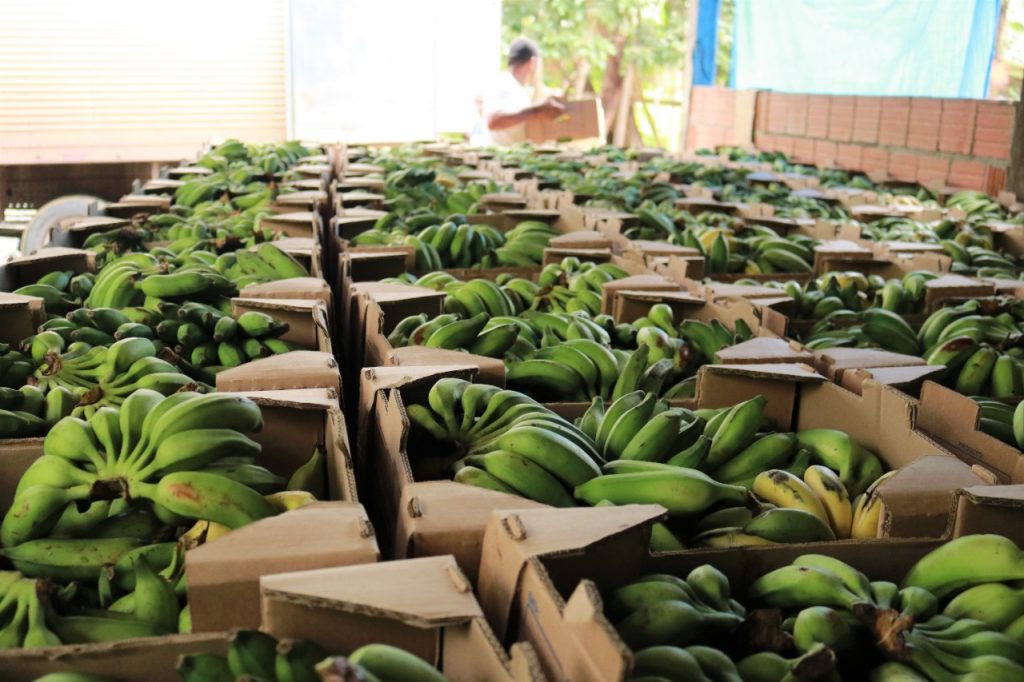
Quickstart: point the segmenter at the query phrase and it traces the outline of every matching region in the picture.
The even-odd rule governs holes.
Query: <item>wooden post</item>
[[[1024,103],[1024,99],[1016,103],[1015,111],[1010,160],[1008,170],[1007,189],[1015,193],[1019,199],[1024,198],[1024,138]]]
[[[679,140],[678,150],[681,154],[686,150],[689,122],[690,108],[693,83],[693,60],[696,43],[700,0],[688,0],[687,22],[684,30],[685,56],[682,83],[683,90],[681,98],[682,102],[681,111],[681,132]]]
[[[617,146],[626,146],[629,123],[632,117],[631,109],[633,101],[635,74],[635,67],[631,64],[628,68],[624,77],[620,92],[615,121],[613,144]]]

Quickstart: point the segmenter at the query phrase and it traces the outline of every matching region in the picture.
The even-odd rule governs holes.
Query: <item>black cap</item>
[[[527,38],[519,38],[510,45],[507,58],[508,66],[515,66],[526,63],[532,58],[539,57],[540,53],[540,49],[536,42]]]

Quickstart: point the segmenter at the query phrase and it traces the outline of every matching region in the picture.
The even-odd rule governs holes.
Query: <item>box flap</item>
[[[794,348],[791,343],[783,339],[767,337],[758,337],[724,348],[718,352],[716,358],[719,363],[726,364],[740,364],[779,363],[794,362],[809,365],[813,364],[814,358],[813,353],[798,347]]]
[[[461,623],[482,616],[482,611],[473,594],[472,587],[451,556],[438,556],[417,559],[305,571],[264,576],[260,580],[262,600],[291,602],[352,613],[362,613],[391,618],[417,627],[428,628]]]
[[[505,374],[505,366],[503,360],[452,350],[430,348],[423,346],[408,346],[392,350],[390,354],[396,365],[403,366],[418,365],[434,367],[439,367],[447,365],[474,365],[478,371],[479,382],[493,384],[504,388]]]
[[[1016,448],[978,429],[981,414],[979,405],[968,397],[932,381],[926,381],[921,390],[921,396],[916,425],[919,430],[969,464],[979,465],[992,472],[1003,483],[1024,483],[1024,455]]]
[[[330,286],[322,279],[315,277],[298,277],[250,285],[242,289],[239,294],[239,298],[254,298],[277,299],[281,298],[302,299],[318,299],[330,305],[332,299]]]
[[[525,566],[530,559],[548,555],[574,554],[592,546],[605,544],[613,548],[619,548],[619,542],[642,543],[630,554],[622,554],[623,562],[635,561],[639,565],[647,553],[650,522],[665,516],[665,509],[659,505],[627,505],[614,507],[496,511],[492,514],[484,536],[478,590],[481,607],[500,638],[506,637],[510,614]]]
[[[379,552],[372,526],[361,504],[354,502],[318,502],[313,504],[250,524],[187,552],[188,590],[194,629],[198,631],[219,630],[234,627],[258,627],[260,621],[259,598],[259,578],[264,575],[302,570],[378,562]]]
[[[852,370],[843,370],[838,378],[840,385],[856,393],[861,393],[864,380],[871,380],[878,384],[891,386],[899,388],[913,395],[917,394],[916,387],[926,379],[935,377],[945,371],[945,366],[925,365],[914,365],[916,366],[863,368]]]
[[[74,221],[67,225],[67,231],[86,234],[97,232],[105,231],[130,225],[132,220],[102,215],[100,216],[91,216],[83,217]]]
[[[880,484],[876,490],[885,506],[886,512],[880,522],[882,534],[887,537],[939,537],[945,533],[951,513],[952,492],[957,489],[986,483],[968,465],[953,457],[941,455],[928,455],[919,458],[897,469],[895,474]]]
[[[341,388],[340,374],[336,360],[331,354],[318,351],[292,351],[292,352],[255,360],[217,374],[216,389],[222,391],[277,390],[303,388],[332,388],[340,392]]]
[[[989,485],[967,488],[957,491],[956,508],[956,516],[952,529],[952,537],[981,533],[997,533],[1007,537],[1019,544],[1024,544],[1024,526],[1021,522],[1024,511],[1024,485],[1007,485],[993,486]]]
[[[473,582],[477,581],[484,533],[491,515],[495,510],[550,509],[547,505],[516,495],[498,492],[447,480],[413,482],[402,489],[398,507],[393,550],[395,558],[403,558],[451,554]]]

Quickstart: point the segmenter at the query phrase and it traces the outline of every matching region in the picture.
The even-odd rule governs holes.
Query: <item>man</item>
[[[491,143],[499,145],[508,145],[527,140],[526,125],[529,121],[554,119],[564,112],[564,106],[555,99],[550,98],[538,104],[532,104],[530,85],[534,80],[540,62],[540,50],[536,43],[524,38],[513,42],[509,49],[507,59],[508,70],[501,74],[492,92],[484,97],[483,112]]]

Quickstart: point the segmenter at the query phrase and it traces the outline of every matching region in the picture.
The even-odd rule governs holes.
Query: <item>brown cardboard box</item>
[[[435,381],[445,375],[473,380],[479,369],[471,365],[444,367],[419,366],[367,368],[363,371],[360,390],[359,446],[360,462],[357,466],[364,471],[374,471],[376,484],[369,498],[377,511],[376,518],[395,558],[453,554],[462,569],[475,579],[483,530],[491,510],[503,508],[530,508],[544,505],[520,497],[464,485],[423,470],[423,460],[411,459],[406,449],[410,425],[405,413],[405,405],[426,400],[427,393]]]
[[[649,554],[649,525],[664,510],[658,506],[633,505],[629,507],[495,512],[486,532],[479,585],[480,604],[498,635],[510,641],[524,640],[534,645],[549,680],[586,680],[618,682],[628,679],[633,655],[604,615],[600,594],[652,573],[686,576],[692,569],[708,562],[725,573],[737,592],[766,572],[790,563],[796,556],[810,551],[833,556],[866,573],[873,580],[899,581],[916,560],[939,545],[940,539],[849,541],[791,546],[762,546],[720,550],[700,550],[654,555]]]
[[[13,291],[23,286],[36,283],[43,275],[57,270],[72,271],[77,274],[96,271],[95,253],[74,248],[58,247],[47,247],[29,256],[18,257],[0,265],[0,291]]]
[[[16,344],[35,333],[38,326],[46,320],[45,307],[41,298],[8,293],[0,292],[0,342],[11,344]]]
[[[308,298],[284,298],[275,296],[270,298],[249,298],[237,297],[232,299],[232,314],[235,318],[248,311],[257,311],[265,313],[289,325],[289,329],[280,338],[297,344],[304,349],[321,351],[333,355],[330,325],[327,306],[320,300]]]
[[[981,411],[977,403],[966,396],[932,381],[926,381],[922,387],[918,418],[919,428],[935,441],[941,444],[967,463],[981,466],[996,475],[1001,483],[1024,483],[1024,452],[980,430]]]
[[[604,117],[600,99],[589,98],[565,102],[565,112],[556,119],[548,121],[531,121],[527,123],[527,138],[533,142],[559,141],[592,138],[600,138],[604,136]]]
[[[229,633],[215,632],[129,640],[104,644],[66,646],[44,649],[5,650],[0,656],[0,665],[5,682],[33,682],[44,675],[57,672],[93,674],[99,676],[115,675],[118,682],[180,682],[180,677],[175,669],[179,655],[208,652],[222,655],[226,653]]]
[[[312,237],[321,240],[323,232],[323,226],[319,214],[311,211],[297,211],[288,213],[281,213],[263,216],[258,223],[259,229],[268,229],[274,232],[280,232],[289,237]]]
[[[261,580],[263,629],[275,637],[309,639],[334,652],[347,655],[366,643],[384,643],[403,648],[440,668],[446,678],[454,682],[543,682],[544,678],[531,646],[522,644],[512,645],[510,657],[501,647],[485,619],[469,583],[451,555],[363,566],[307,571],[267,576]]]
[[[318,351],[294,351],[289,353],[263,358],[217,373],[216,390],[238,392],[300,389],[307,388],[326,388],[341,393],[341,378],[337,362],[332,354]]]
[[[259,576],[278,570],[292,570],[378,561],[379,552],[373,530],[357,497],[346,430],[336,393],[321,389],[255,392],[245,394],[261,405],[265,427],[252,437],[264,447],[260,462],[276,474],[287,476],[306,461],[317,443],[325,452],[330,496],[336,501],[319,503],[253,523],[186,554],[189,600],[195,631],[206,634],[149,638],[106,644],[75,645],[33,650],[9,650],[0,652],[0,667],[2,679],[33,680],[34,676],[60,667],[115,675],[126,680],[173,680],[176,655],[196,651],[223,651],[225,634],[216,631],[238,626],[259,627]],[[19,477],[42,453],[42,439],[25,439],[0,447],[0,511],[9,508]]]

